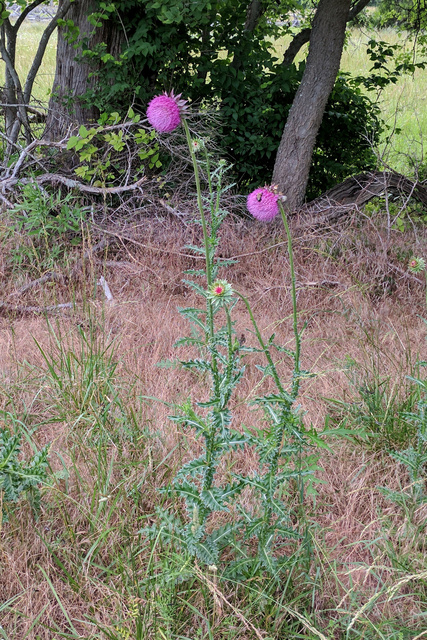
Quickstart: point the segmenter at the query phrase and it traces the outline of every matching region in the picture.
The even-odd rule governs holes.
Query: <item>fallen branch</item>
[[[0,316],[6,316],[14,315],[21,316],[33,314],[55,313],[56,312],[65,309],[71,309],[74,307],[74,303],[71,302],[67,303],[63,303],[55,305],[42,307],[40,306],[30,306],[14,305],[3,302],[0,302]]]
[[[421,183],[409,179],[401,174],[391,171],[387,172],[373,171],[348,178],[343,182],[337,185],[303,207],[299,213],[304,219],[304,225],[311,228],[333,224],[350,213],[356,208],[362,206],[375,197],[390,194],[397,197],[404,195],[421,203],[427,208],[427,187]]]
[[[142,183],[146,180],[145,176],[141,178],[136,182],[131,184],[114,187],[96,187],[83,184],[74,179],[68,178],[59,174],[46,173],[42,175],[30,178],[20,178],[19,183],[24,184],[34,183],[41,185],[46,183],[55,184],[61,184],[70,189],[77,189],[84,193],[104,195],[114,194],[118,194],[134,190],[140,187]],[[5,189],[11,189],[16,185],[18,181],[17,177],[12,176],[0,181],[0,189],[4,192]]]
[[[50,282],[58,282],[62,284],[67,284],[69,280],[76,279],[84,262],[91,258],[94,254],[99,252],[111,245],[113,241],[103,238],[102,240],[85,251],[82,257],[74,266],[70,275],[65,276],[58,272],[48,272],[43,276],[28,283],[16,291],[9,294],[9,298],[21,295],[37,286]]]
[[[11,293],[8,297],[18,296],[22,295],[27,291],[37,286],[50,282],[59,282],[65,284],[67,280],[65,276],[56,272],[48,272],[43,276],[26,284],[16,291]]]
[[[43,140],[35,140],[28,145],[22,149],[19,157],[16,163],[12,168],[10,179],[16,179],[23,164],[26,157],[31,155],[32,150],[38,147],[43,146],[47,147],[65,149],[67,140],[66,139],[61,141],[56,142],[52,142]]]

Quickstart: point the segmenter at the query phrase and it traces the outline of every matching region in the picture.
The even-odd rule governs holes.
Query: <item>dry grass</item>
[[[47,323],[45,318],[0,319],[1,416],[9,412],[25,418],[28,431],[35,425],[34,438],[39,446],[52,441],[51,466],[58,474],[53,487],[45,491],[41,517],[36,523],[24,502],[2,527],[0,546],[0,592],[1,623],[7,638],[50,639],[64,637],[103,638],[89,618],[112,628],[133,628],[133,607],[140,596],[137,583],[150,573],[149,555],[138,532],[159,500],[155,490],[167,481],[183,460],[195,455],[200,446],[190,433],[184,437],[168,418],[172,408],[162,404],[206,397],[205,379],[176,368],[158,368],[159,361],[178,357],[173,345],[189,329],[175,308],[192,304],[194,295],[181,281],[183,271],[195,264],[183,247],[196,240],[200,230],[172,219],[145,220],[132,234],[136,242],[116,245],[105,264],[94,262],[75,290],[57,284],[28,292],[20,302],[38,304],[75,297],[76,311]],[[321,430],[329,410],[326,398],[349,398],[348,363],[355,360],[367,373],[374,362],[378,376],[388,376],[400,386],[418,357],[425,357],[425,330],[420,316],[424,307],[424,287],[404,273],[406,257],[415,243],[425,253],[425,232],[387,235],[375,219],[360,225],[353,224],[341,232],[300,237],[295,244],[299,309],[307,324],[303,345],[303,366],[317,375],[304,384],[301,400],[308,423]],[[420,553],[408,540],[395,551],[401,557],[413,556],[412,566],[396,567],[387,552],[386,531],[403,526],[402,515],[378,492],[377,485],[399,487],[401,472],[386,454],[373,453],[354,443],[337,441],[321,456],[322,480],[316,505],[312,504],[314,541],[320,569],[313,613],[319,630],[329,638],[341,637],[336,620],[345,619],[347,626],[365,603],[373,602],[358,616],[375,626],[387,618],[410,626],[421,611],[416,579],[402,586],[400,599],[387,597],[400,578],[425,571]],[[248,296],[265,335],[275,332],[280,342],[293,346],[288,262],[281,230],[242,220],[226,223],[221,246],[223,256],[241,256],[227,275],[234,287]],[[127,411],[132,411],[135,419],[125,435],[120,429],[122,415],[117,408],[108,425],[110,440],[104,445],[94,415],[95,398],[80,414],[73,402],[88,381],[82,371],[70,384],[67,395],[56,389],[36,341],[47,355],[81,350],[83,334],[96,353],[113,353],[118,366],[110,376]],[[256,355],[248,356],[246,374],[234,400],[235,424],[262,425],[260,417],[246,404],[260,389]],[[232,610],[223,603],[217,612],[217,637],[254,638],[249,624],[226,636],[227,618]],[[243,305],[235,308],[236,333],[245,335],[248,346],[255,343]],[[93,295],[95,279],[103,272],[114,295],[114,305],[105,305],[100,287]],[[15,285],[4,254],[1,265],[3,298],[13,292]],[[257,461],[245,452],[236,456],[233,469],[247,473],[254,469]],[[194,593],[189,599],[202,615],[207,603]],[[98,391],[108,379],[108,366],[97,373]],[[196,615],[188,621],[186,633],[191,638],[191,626],[201,626]],[[231,592],[224,595],[238,608],[244,605]],[[284,376],[290,373],[290,363],[285,360],[279,365]],[[151,637],[170,637],[163,626],[162,634],[153,629]],[[304,622],[300,637],[313,637]],[[180,349],[179,357],[185,359],[186,349]],[[144,602],[146,613],[154,605]],[[119,226],[111,233],[124,234]]]

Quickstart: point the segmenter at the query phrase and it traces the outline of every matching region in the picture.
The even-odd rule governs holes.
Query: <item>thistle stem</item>
[[[293,328],[295,339],[295,349],[294,362],[295,362],[292,387],[292,396],[295,400],[298,394],[300,381],[300,359],[301,339],[298,330],[298,318],[296,292],[296,284],[295,271],[293,257],[292,239],[287,220],[286,214],[284,210],[282,202],[279,199],[278,204],[287,237],[288,249],[291,277],[291,292],[293,312]]]
[[[209,287],[212,283],[212,268],[210,257],[210,247],[208,229],[202,201],[200,179],[199,171],[196,156],[192,144],[192,140],[188,125],[184,117],[183,121],[182,121],[192,162],[196,185],[197,197],[197,202],[202,224],[206,258],[206,265],[207,283]]]
[[[241,298],[245,305],[249,314],[252,323],[254,327],[257,338],[270,366],[272,375],[275,381],[277,387],[280,392],[284,394],[286,393],[282,385],[274,363],[269,350],[265,344],[262,337],[255,319],[249,302],[245,296],[237,291],[235,291],[236,295]]]
[[[212,285],[212,269],[211,240],[208,231],[208,227],[203,205],[200,178],[199,170],[195,152],[193,148],[191,134],[187,123],[184,117],[183,125],[192,162],[197,194],[197,202],[202,225],[205,253],[207,282],[208,288]],[[215,341],[214,312],[211,300],[207,299],[207,322],[209,335],[208,339],[211,346],[210,350],[212,361],[213,392],[216,403],[220,406],[220,384]],[[206,465],[207,469],[203,485],[203,490],[209,490],[212,486],[215,470],[215,428],[213,420],[212,421],[209,433],[206,437]],[[212,193],[212,184],[209,165],[208,166],[208,180],[210,193]],[[201,515],[201,519],[203,524],[206,518],[206,508]],[[215,227],[212,231],[216,232]]]

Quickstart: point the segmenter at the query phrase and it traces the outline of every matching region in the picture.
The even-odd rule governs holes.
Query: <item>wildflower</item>
[[[425,270],[426,266],[425,260],[423,258],[413,256],[409,262],[408,266],[408,270],[413,273],[417,274]]]
[[[173,91],[169,94],[165,93],[154,98],[150,102],[147,109],[147,119],[156,131],[161,132],[170,132],[177,128],[181,122],[181,115],[185,107],[186,101],[180,99],[181,94],[175,96]]]
[[[232,288],[230,284],[225,280],[216,280],[210,287],[208,291],[208,298],[212,300],[217,305],[226,302],[230,301],[233,294]]]
[[[258,188],[250,194],[247,199],[247,208],[252,215],[259,220],[264,221],[271,221],[279,212],[278,200],[284,197],[281,194],[277,192],[277,187],[273,185]]]
[[[191,145],[192,143],[192,148],[195,153],[199,152],[200,150],[204,148],[205,145],[203,140],[201,139],[193,139]]]

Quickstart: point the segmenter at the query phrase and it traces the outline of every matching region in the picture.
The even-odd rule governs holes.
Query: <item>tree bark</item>
[[[94,67],[80,60],[76,60],[81,53],[81,47],[75,50],[75,43],[70,43],[67,38],[68,27],[58,27],[58,38],[55,75],[44,137],[50,140],[55,140],[64,137],[72,126],[94,122],[100,116],[97,107],[84,105],[80,97],[96,85],[96,77],[91,77]],[[102,26],[96,28],[88,22],[87,18],[92,13],[99,10],[99,6],[92,0],[74,0],[67,14],[67,20],[71,19],[79,30],[78,40],[87,39],[87,48],[92,50],[100,43],[105,42],[107,46],[107,52],[115,56],[120,53],[122,41],[122,34],[115,23],[109,20],[102,20]],[[59,0],[59,7],[64,4],[69,0]]]
[[[292,64],[297,54],[304,45],[310,41],[311,33],[311,28],[307,27],[295,35],[284,54],[284,58],[282,63],[284,66],[288,66]],[[354,20],[357,16],[372,0],[357,0],[352,6],[348,15],[348,21]]]
[[[287,206],[290,211],[302,205],[307,185],[313,149],[326,104],[335,82],[339,68],[343,47],[347,20],[352,0],[320,0],[313,22],[308,58],[302,80],[289,113],[276,158],[273,176],[273,183],[278,185],[279,189],[287,198]]]
[[[5,129],[7,137],[7,146],[3,165],[7,166],[9,156],[15,149],[22,127],[27,145],[31,143],[32,136],[28,116],[28,112],[32,110],[29,106],[32,90],[35,79],[41,65],[45,51],[51,35],[57,26],[58,20],[64,17],[72,0],[65,0],[55,16],[49,23],[45,29],[40,40],[37,51],[26,79],[24,87],[17,72],[15,63],[18,32],[28,14],[43,2],[43,0],[35,0],[24,8],[14,24],[10,22],[9,18],[6,18],[0,28],[0,54],[5,64],[5,85],[4,94],[5,116]]]

